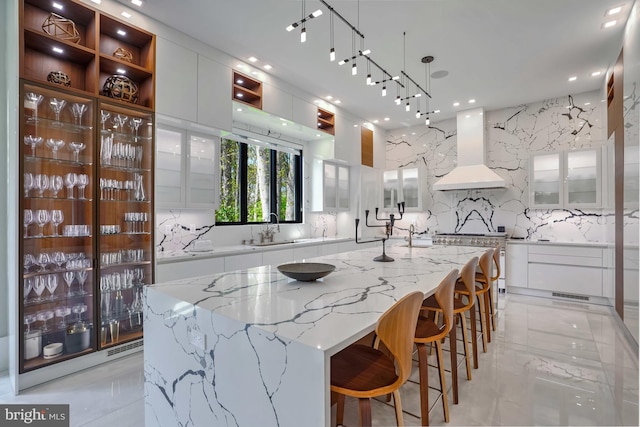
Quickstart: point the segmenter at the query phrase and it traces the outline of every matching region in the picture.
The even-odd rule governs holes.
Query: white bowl
[[[50,359],[58,356],[62,354],[63,350],[63,344],[61,343],[51,343],[53,344],[46,345],[43,350],[43,357],[46,359]]]

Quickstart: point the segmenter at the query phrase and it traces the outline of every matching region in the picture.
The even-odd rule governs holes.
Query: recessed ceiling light
[[[103,0],[90,0],[93,2],[97,4],[101,4],[101,1]]]
[[[237,92],[236,97],[241,98],[243,97],[243,94],[242,93],[238,93]]]
[[[125,11],[124,11],[120,14],[124,17],[128,19],[132,17],[133,16],[129,13]]]
[[[377,124],[379,121],[376,119],[372,121],[374,124]]]
[[[470,118],[471,116],[470,115],[466,115],[465,118]]]
[[[413,132],[412,131],[412,135],[415,135],[417,133]]]
[[[591,74],[592,78],[593,77],[601,75],[601,71],[596,71],[592,73]]]
[[[123,29],[118,29],[117,32],[117,34],[121,36],[125,36],[126,35],[126,31],[122,30]]]
[[[458,102],[454,102],[453,105],[455,107],[459,106],[461,104]]]
[[[131,0],[131,3],[139,7],[143,6],[142,5],[142,0]]]
[[[336,104],[340,104],[341,102],[341,100],[337,99],[333,102]]]
[[[63,49],[57,47],[53,47],[52,50],[57,53],[62,54],[64,52]]]
[[[432,111],[437,114],[438,113],[440,113],[440,110],[439,109],[437,110]]]
[[[282,123],[283,126],[287,126],[287,123],[285,122]]]
[[[320,134],[316,134],[316,137],[321,137],[321,135]]]
[[[614,15],[620,12],[622,8],[621,6],[617,6],[619,7],[615,7],[608,10],[606,14],[608,16]]]
[[[389,117],[385,117],[384,119],[385,121],[389,121],[391,119]]]
[[[590,102],[585,102],[584,105],[587,106],[591,104]]]
[[[575,81],[577,80],[577,76],[572,76],[570,77],[569,77],[568,81],[571,82]]]
[[[241,108],[236,108],[236,111],[241,112],[244,110]]]
[[[359,126],[356,124],[355,124],[352,126],[356,128]]]
[[[237,79],[236,82],[236,83],[241,85],[242,84],[245,82],[241,79]]]
[[[615,20],[610,20],[612,21],[605,22],[602,26],[602,28],[608,28],[613,26],[618,22]]]
[[[272,66],[270,64],[266,64],[262,67],[267,70],[273,69],[272,68]]]
[[[252,71],[251,73],[252,75],[256,75],[257,77],[258,73],[256,71]]]
[[[328,100],[334,99],[333,98],[333,96],[329,95],[328,95],[324,98]]]
[[[55,8],[59,10],[63,10],[63,6],[60,4],[56,2],[54,2],[53,1],[52,6]]]
[[[257,60],[257,58],[256,58],[252,56],[247,59],[251,62],[256,62]]]
[[[122,74],[126,74],[126,70],[119,68],[116,71],[117,73]]]
[[[471,104],[472,104],[476,102],[476,100],[475,99],[471,99],[467,102]]]

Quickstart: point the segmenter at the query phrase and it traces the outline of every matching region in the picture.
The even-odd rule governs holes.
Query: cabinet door
[[[349,167],[345,166],[337,166],[338,171],[337,192],[337,206],[339,210],[348,210],[350,206],[350,172]]]
[[[94,305],[96,285],[95,264],[95,164],[94,123],[95,103],[92,99],[38,86],[25,84],[20,90],[24,102],[20,117],[20,186],[19,219],[22,238],[19,243],[20,257],[19,309],[19,336],[25,339],[19,347],[21,373],[94,351],[96,347],[94,320],[96,309]]]
[[[154,231],[154,214],[152,200],[153,191],[154,117],[152,113],[116,105],[100,103],[100,116],[113,125],[100,130],[100,150],[98,174],[100,185],[99,189],[98,230],[99,235],[98,250],[99,296],[97,300],[100,305],[99,315],[100,347],[104,348],[142,338],[142,327],[143,287],[153,282]]]
[[[335,118],[334,158],[345,161],[351,164],[358,164],[361,158],[360,149],[361,151],[360,140],[360,127],[355,123],[345,119],[343,115],[337,113]]]
[[[197,84],[198,88],[197,105],[197,122],[201,124],[228,131],[232,131],[232,89],[230,84],[232,72],[230,68],[213,61],[199,54],[198,61],[198,73]]]
[[[601,153],[600,149],[590,149],[592,150],[567,151],[565,157],[566,161],[565,168],[566,172],[565,185],[565,202],[568,207],[601,207]]]
[[[167,40],[157,37],[157,61],[156,92],[157,112],[193,122],[197,120],[198,78],[198,55],[194,52]]]
[[[405,203],[405,210],[410,212],[413,211],[420,211],[422,207],[421,192],[421,186],[419,176],[419,168],[404,168],[400,170],[401,176],[400,178],[401,194],[399,201]]]
[[[262,110],[284,119],[292,120],[293,114],[293,99],[292,95],[276,87],[269,84],[263,83],[262,88]]]
[[[383,198],[382,205],[384,209],[392,209],[396,207],[398,202],[398,196],[399,182],[398,177],[399,173],[398,170],[392,170],[388,171],[383,171],[383,190],[382,194]]]
[[[563,202],[562,161],[561,153],[551,153],[547,154],[536,155],[532,157],[530,168],[531,173],[530,182],[530,191],[531,197],[530,202],[531,208],[556,208],[561,206]]]
[[[157,128],[156,139],[156,185],[155,189],[156,201],[157,206],[167,208],[184,207],[185,203],[184,158],[186,132],[183,130],[163,126]]]
[[[338,169],[335,164],[324,162],[323,167],[323,204],[324,210],[335,209],[337,208],[337,197],[338,175]]]
[[[293,97],[292,102],[293,107],[292,116],[292,120],[294,122],[312,129],[317,129],[317,106],[311,103],[305,101],[296,97]]]
[[[219,138],[211,136],[193,134],[189,132],[189,144],[190,150],[188,158],[188,167],[187,203],[189,207],[208,207],[213,208],[217,207],[218,172],[219,170]]]

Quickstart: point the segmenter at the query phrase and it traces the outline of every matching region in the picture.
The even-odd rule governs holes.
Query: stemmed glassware
[[[71,290],[72,284],[75,278],[75,272],[73,271],[65,271],[63,275],[63,278],[67,286],[68,290],[67,294],[69,297],[73,295],[72,294]]]
[[[36,264],[36,260],[33,254],[27,254],[24,254],[23,261],[24,272],[27,273],[32,266]]]
[[[60,306],[62,307],[57,307],[55,310],[55,316],[62,319],[59,324],[60,329],[62,330],[66,329],[67,324],[66,323],[66,317],[70,315],[71,313],[71,308],[67,306]]]
[[[77,142],[73,141],[68,143],[69,149],[73,150],[74,156],[74,161],[78,162],[79,160],[79,152],[82,151],[86,148],[86,144],[82,142]]]
[[[28,335],[31,331],[31,324],[36,323],[34,322],[38,319],[37,318],[36,314],[25,314],[24,317],[24,324],[26,325],[26,329],[25,334],[27,334]]]
[[[110,115],[110,113],[106,111],[102,110],[101,111],[101,116],[102,130],[105,130],[105,124],[108,119],[109,119]]]
[[[49,187],[49,179],[48,175],[42,174],[37,174],[35,177],[35,186],[38,191],[38,193],[39,197],[43,197],[44,193]]]
[[[36,258],[36,264],[40,267],[41,271],[45,271],[47,266],[47,265],[51,264],[51,258],[49,254],[44,252],[40,252]]]
[[[84,295],[86,293],[84,290],[84,285],[88,277],[88,272],[85,270],[81,270],[76,272],[76,274],[78,281],[80,285],[80,293]]]
[[[87,308],[87,304],[77,304],[72,307],[72,312],[77,315],[77,322],[80,323],[82,322],[82,313],[86,312]]]
[[[27,197],[29,196],[29,192],[34,188],[34,175],[31,173],[24,173],[24,196]]]
[[[75,125],[80,126],[81,124],[81,120],[83,115],[87,109],[87,105],[79,103],[75,103],[71,105],[71,110],[75,120]]]
[[[24,140],[25,145],[30,145],[32,150],[32,156],[35,156],[35,151],[36,147],[41,145],[43,141],[42,137],[30,135],[25,135]]]
[[[25,209],[23,213],[24,236],[24,237],[28,237],[28,226],[34,222],[34,215],[32,210],[30,209]]]
[[[27,303],[29,294],[33,288],[34,279],[36,279],[33,277],[29,277],[24,280],[23,284],[23,288],[24,294],[23,293],[24,302]]]
[[[49,300],[53,300],[54,298],[54,293],[58,286],[58,278],[57,274],[50,274],[46,276],[46,287],[50,294]]]
[[[50,331],[51,330],[48,324],[48,321],[52,319],[54,316],[54,311],[52,310],[43,310],[37,313],[37,320],[43,322],[43,324],[41,328],[42,333],[46,333]]]
[[[34,301],[42,301],[41,296],[45,290],[46,286],[43,276],[37,276],[33,278],[34,280],[33,285],[33,289],[36,293],[37,297]]]
[[[60,251],[54,251],[51,257],[54,264],[56,264],[58,270],[62,269],[62,265],[66,262],[66,256],[64,252]]]
[[[74,173],[67,173],[64,178],[65,185],[67,189],[67,198],[72,199],[74,199],[73,187],[76,185],[77,177],[78,176]]]
[[[64,220],[64,216],[62,210],[56,210],[58,209],[54,210],[51,210],[50,214],[51,216],[50,221],[53,226],[54,232],[53,231],[53,236],[57,236],[59,235],[58,231],[58,227]]]
[[[63,188],[63,184],[64,184],[62,176],[54,175],[53,174],[50,178],[49,183],[50,189],[52,193],[52,197],[53,197],[57,198],[58,192]]]
[[[79,192],[78,199],[85,199],[84,192],[85,187],[88,185],[89,179],[87,174],[79,174],[77,175],[76,184],[77,188],[78,186]]]
[[[113,122],[115,126],[117,131],[122,132],[123,132],[123,127],[126,122],[127,122],[128,118],[127,116],[118,114],[118,115],[113,118]]]
[[[59,126],[63,124],[59,121],[60,119],[60,114],[62,110],[65,106],[66,105],[66,101],[62,99],[54,98],[50,98],[49,103],[50,107],[53,111],[55,115],[55,121],[52,123]]]
[[[33,115],[28,121],[33,123],[37,122],[37,118],[38,114],[37,113],[39,105],[43,101],[44,97],[43,95],[32,92],[25,92],[25,101],[28,105],[27,104],[27,108],[33,108]]]
[[[143,119],[139,118],[131,118],[129,122],[129,126],[131,127],[134,132],[135,136],[134,141],[137,142],[138,140],[138,134],[139,128],[143,121]]]
[[[63,147],[65,144],[64,140],[61,139],[59,140],[52,138],[48,138],[45,143],[47,147],[51,149],[53,155],[53,159],[58,159],[57,153],[59,149]]]
[[[50,214],[48,210],[41,210],[41,209],[35,211],[35,222],[39,227],[39,237],[43,237],[43,228],[50,220]]]

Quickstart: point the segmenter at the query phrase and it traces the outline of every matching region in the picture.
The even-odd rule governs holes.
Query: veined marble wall
[[[420,126],[390,131],[386,156],[388,169],[418,164],[426,174],[426,180],[422,178],[425,212],[408,216],[420,232],[453,232],[464,233],[495,232],[502,224],[510,235],[534,239],[548,239],[554,241],[603,241],[610,214],[601,209],[529,209],[529,159],[533,154],[563,150],[598,147],[605,144],[602,119],[604,106],[598,91],[566,96],[500,110],[485,112],[487,165],[506,180],[507,189],[453,191],[447,192],[433,191],[432,184],[454,167],[456,159],[456,119],[446,120],[428,127]]]

